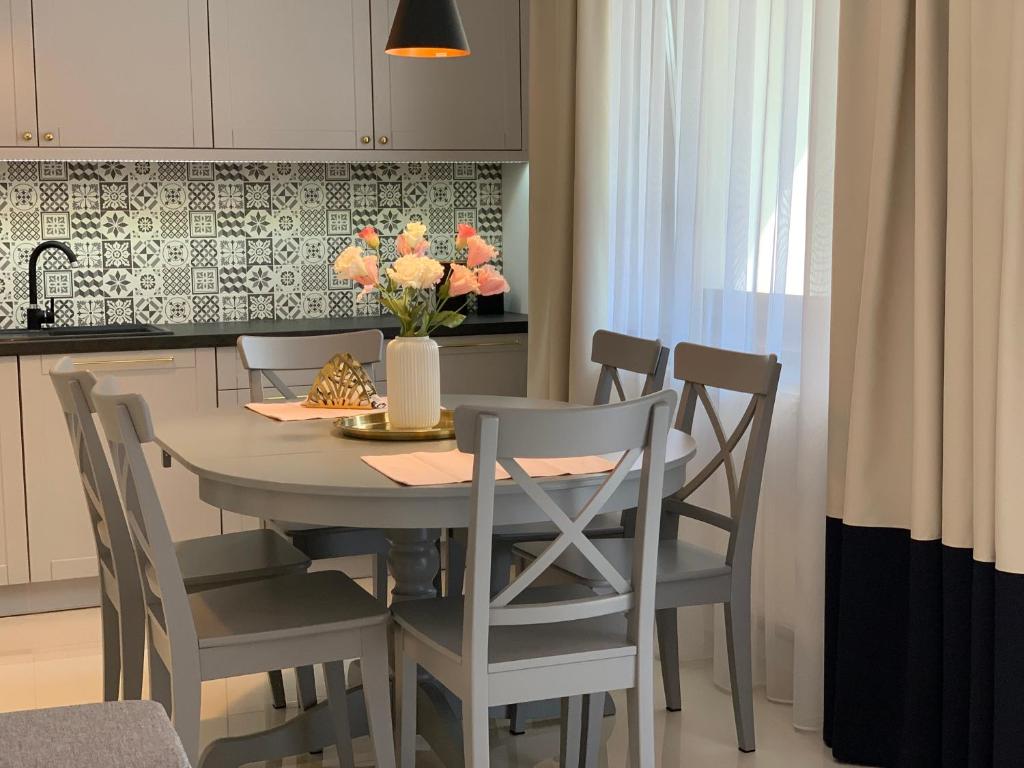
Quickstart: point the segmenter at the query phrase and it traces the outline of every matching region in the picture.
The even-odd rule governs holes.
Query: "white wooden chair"
[[[70,358],[62,358],[49,374],[63,409],[81,479],[96,547],[100,574],[104,672],[104,700],[139,699],[142,691],[145,621],[143,594],[131,534],[93,416],[95,410],[91,395],[96,379],[90,371],[75,366]],[[176,542],[175,548],[187,593],[291,573],[306,572],[311,560],[273,531],[257,530]],[[280,671],[269,673],[275,707],[285,707],[285,693]],[[296,671],[305,696],[316,695],[312,669]]]
[[[682,343],[674,351],[675,377],[684,382],[676,428],[691,434],[698,402],[706,411],[719,447],[715,454],[677,493],[665,499],[657,575],[657,626],[667,709],[677,711],[681,708],[676,609],[687,606],[724,603],[732,695],[739,750],[749,752],[755,749],[751,648],[751,570],[755,525],[772,415],[781,368],[775,355],[765,356]],[[720,528],[730,535],[725,555],[677,539],[680,517],[686,517]],[[687,501],[720,467],[724,467],[729,498],[728,516]],[[606,576],[574,552],[566,552],[554,561],[554,566],[599,592],[610,590]],[[712,400],[708,387],[750,395],[747,405],[732,433],[727,433]],[[621,570],[631,567],[634,542],[628,539],[608,539],[594,543],[605,559]],[[543,542],[520,544],[516,551],[531,559],[543,557],[546,548]],[[746,435],[746,445],[739,473],[733,458]]]
[[[186,595],[179,564],[142,447],[155,438],[149,408],[140,394],[123,392],[114,378],[101,379],[92,390],[93,398],[110,450],[114,469],[136,550],[146,607],[152,697],[164,705],[191,761],[196,764],[199,744],[201,681],[274,670],[282,666],[310,666],[323,662],[340,763],[347,768],[353,765],[347,707],[343,659],[361,658],[367,716],[378,767],[394,766],[394,747],[390,707],[387,641],[388,614],[385,606],[340,572],[297,573]],[[292,753],[291,744],[267,738],[265,759],[276,759]]]
[[[662,345],[660,340],[639,338],[599,329],[593,336],[591,360],[601,366],[593,403],[597,405],[610,403],[613,389],[620,401],[627,400],[620,372],[628,372],[644,375],[644,383],[641,395],[647,395],[663,389],[669,350]],[[558,535],[558,528],[546,523],[497,526],[492,559],[494,589],[499,589],[507,584],[516,544],[529,541],[552,540]],[[457,595],[462,593],[465,563],[466,531],[462,529],[450,532],[448,544],[448,594]],[[589,537],[616,537],[632,533],[632,509],[617,514],[613,512],[603,515],[586,530]],[[522,730],[513,726],[514,733]]]
[[[488,706],[538,699],[575,697],[604,690],[628,689],[630,752],[634,766],[654,766],[653,695],[653,635],[656,552],[667,434],[677,396],[671,390],[620,404],[553,410],[462,406],[455,413],[458,447],[475,455],[465,595],[395,604],[397,687],[402,767],[413,768],[415,756],[417,666],[422,666],[462,700],[465,765],[477,768],[489,766]],[[541,557],[492,598],[491,556],[496,485],[496,461],[562,532]],[[559,457],[625,452],[576,515],[567,514],[522,468],[515,458]],[[583,531],[600,512],[640,457],[643,462],[637,509],[634,567],[624,574],[613,569]],[[551,562],[572,545],[614,584],[612,596],[539,593],[527,589]]]
[[[663,389],[669,352],[659,339],[646,339],[598,329],[593,336],[591,359],[600,369],[593,402],[597,405],[610,403],[614,392],[620,402],[627,399],[620,373],[627,372],[642,375],[644,379],[641,395],[647,395]],[[559,533],[557,527],[544,523],[500,526],[495,529],[492,557],[492,590],[499,590],[507,584],[515,557],[515,545],[525,542],[553,540]],[[447,551],[447,594],[462,594],[467,534],[464,529],[449,531]],[[604,513],[587,528],[586,535],[592,538],[632,536],[634,510]],[[524,733],[531,709],[513,704],[509,712],[509,732],[518,735]]]
[[[347,352],[364,366],[373,379],[374,368],[383,358],[383,334],[377,329],[335,334],[287,337],[239,336],[237,346],[243,365],[249,372],[251,402],[263,402],[266,398],[265,381],[285,400],[296,401],[303,399],[306,392],[296,393],[280,374],[286,372],[319,369],[335,355]],[[373,592],[382,602],[386,602],[388,581],[387,562],[389,544],[381,530],[344,527],[320,527],[288,522],[284,516],[287,510],[282,510],[283,519],[275,523],[289,537],[293,544],[313,559],[321,559],[346,556],[373,555],[374,564]]]

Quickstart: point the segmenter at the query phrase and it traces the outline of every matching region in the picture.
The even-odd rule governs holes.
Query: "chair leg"
[[[157,652],[152,642],[148,642],[150,693],[150,699],[161,703],[169,718],[172,713],[171,684],[170,673],[165,664]]]
[[[303,711],[310,709],[317,704],[316,686],[314,670],[312,666],[295,667],[296,685],[298,703]]]
[[[466,548],[466,529],[455,529],[452,536],[448,540],[448,551],[447,596],[457,596],[462,595],[465,570],[467,549]]]
[[[374,596],[380,601],[386,605],[388,598],[388,576],[387,555],[383,553],[377,553],[374,557],[374,571],[373,586]]]
[[[467,768],[489,768],[489,712],[486,700],[475,702],[472,697],[468,697],[462,701],[462,716],[464,751],[464,763]]]
[[[591,768],[598,765],[603,732],[603,725],[607,693],[601,692],[584,696],[583,722],[583,735],[581,741],[581,768]]]
[[[666,710],[677,712],[681,710],[681,697],[678,640],[677,609],[673,608],[657,610],[655,616],[661,664],[661,669],[666,701]]]
[[[404,631],[399,628],[394,633],[395,649],[395,674],[396,710],[398,721],[398,737],[400,768],[414,768],[416,747],[417,687],[417,664],[404,650]]]
[[[201,701],[201,680],[196,662],[190,669],[179,669],[177,664],[170,671],[172,711],[172,722],[191,764],[198,765],[199,750]]]
[[[363,654],[362,659],[363,693],[367,716],[369,732],[373,745],[376,768],[395,768],[396,764],[394,733],[391,714],[390,689],[390,680],[387,649],[388,645],[386,629],[379,627],[372,630],[364,630]]]
[[[580,764],[580,747],[582,736],[583,696],[578,695],[561,699],[561,717],[559,765],[563,768],[578,768]]]
[[[346,685],[343,662],[337,661],[324,663],[324,669],[328,695],[328,701],[335,730],[335,737],[338,753],[339,765],[343,768],[355,768],[349,720]]]
[[[101,596],[101,609],[103,660],[103,695],[104,701],[118,701],[120,697],[122,665],[121,660],[121,630],[119,616],[117,610],[104,592]]]
[[[491,569],[491,594],[495,595],[507,586],[511,580],[511,569],[513,557],[513,547],[511,543],[495,541],[492,548]]]
[[[272,704],[273,708],[278,710],[286,708],[287,704],[285,691],[282,672],[279,670],[275,670],[267,672],[272,698]]]
[[[510,707],[510,717],[509,732],[513,735],[521,735],[525,733],[526,729],[526,719],[524,713],[524,708],[517,704],[512,704]]]
[[[628,712],[630,765],[634,768],[648,768],[655,765],[654,750],[654,715],[653,676],[640,673],[635,686],[627,691],[627,706]]]
[[[731,687],[738,745],[741,752],[753,752],[755,748],[755,733],[753,699],[751,644],[751,620],[749,591],[741,594],[733,593],[731,602],[725,604],[725,623]]]
[[[124,700],[134,700],[141,699],[144,673],[146,640],[145,613],[143,609],[133,610],[122,607],[120,627],[121,639],[121,656],[123,695]]]

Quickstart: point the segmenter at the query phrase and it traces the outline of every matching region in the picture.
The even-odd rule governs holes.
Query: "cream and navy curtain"
[[[1019,0],[859,0],[841,5],[833,275],[827,550],[825,739],[839,760],[878,766],[1024,766],[1024,3]]]

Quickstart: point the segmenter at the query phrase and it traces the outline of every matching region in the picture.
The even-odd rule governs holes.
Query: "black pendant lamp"
[[[468,56],[470,51],[461,19],[455,0],[400,0],[386,46],[386,53],[397,56],[423,58],[439,58]]]

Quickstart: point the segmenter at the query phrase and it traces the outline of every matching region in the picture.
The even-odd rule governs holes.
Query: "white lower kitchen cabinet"
[[[28,554],[22,462],[21,423],[17,357],[1,357],[0,362],[0,586],[26,583],[29,578]]]
[[[93,576],[97,573],[95,547],[62,410],[47,375],[60,355],[20,357],[20,372],[22,399],[25,491],[32,583]],[[173,419],[216,409],[216,367],[214,349],[178,349],[138,352],[96,353],[73,355],[75,363],[96,373],[114,375],[145,396],[156,419]],[[176,540],[220,534],[221,530],[220,511],[198,500],[198,479],[178,464],[165,469],[159,448],[149,444],[147,452],[172,535]]]

